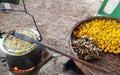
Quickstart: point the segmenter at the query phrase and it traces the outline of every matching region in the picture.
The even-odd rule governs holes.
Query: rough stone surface
[[[88,17],[94,16],[97,13],[98,9],[99,8],[101,3],[100,0],[25,0],[25,1],[27,8],[28,12],[29,12],[34,16],[38,26],[43,38],[42,42],[43,42],[49,45],[59,49],[63,52],[68,53],[68,55],[70,51],[69,49],[68,42],[69,34],[71,30],[77,22],[78,22]],[[0,12],[0,30],[3,31],[8,31],[17,28],[29,28],[27,27],[35,28],[34,24],[30,16],[29,16],[24,13],[14,12],[10,12],[6,13]],[[62,69],[63,63],[67,61],[69,59],[61,55],[57,55],[59,56],[53,59],[48,63],[42,67],[42,68],[40,71],[40,75],[77,75],[72,72],[70,71],[71,72],[62,73]],[[23,7],[22,3],[19,4],[21,5],[15,6],[17,5],[12,5],[13,8],[22,9]],[[54,52],[49,52],[52,54],[54,54]],[[0,50],[0,55],[2,54]]]

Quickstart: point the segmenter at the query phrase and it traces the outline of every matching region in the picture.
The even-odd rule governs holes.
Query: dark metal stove
[[[6,63],[6,58],[4,57],[0,57],[0,75],[39,75],[39,72],[40,68],[48,62],[54,57],[50,55],[45,48],[42,48],[42,55],[40,60],[42,61],[37,65],[38,66],[33,67],[28,70],[29,69],[25,70],[20,70],[16,68],[14,68],[14,69],[9,67],[7,61]]]

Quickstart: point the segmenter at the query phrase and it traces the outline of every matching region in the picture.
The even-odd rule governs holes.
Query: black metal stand
[[[39,35],[41,35],[38,27],[35,19],[34,16],[27,11],[25,1],[23,0],[22,1],[24,9],[23,10],[15,9],[0,9],[3,10],[8,11],[21,12],[26,14],[30,16],[32,19],[37,30],[39,34]],[[35,72],[38,72],[41,67],[48,62],[53,58],[53,56],[49,54],[46,50],[41,51],[44,52],[41,54],[43,54],[42,58],[43,56],[42,61],[42,63],[39,63],[37,69],[35,70],[39,70]],[[6,57],[5,56],[5,61],[6,61]],[[42,40],[41,36],[38,36],[41,38]],[[3,58],[4,58],[4,57],[0,57]],[[35,75],[37,74],[32,74]],[[27,75],[26,73],[25,75]],[[28,75],[30,75],[29,73]],[[2,33],[1,32],[1,34],[2,34]],[[46,51],[46,52],[45,53],[45,51]],[[47,53],[47,54],[46,55],[46,53]],[[17,73],[17,75],[18,75],[18,74]],[[20,73],[20,75],[21,75],[21,74]],[[23,74],[22,73],[22,75],[23,75]]]
[[[1,10],[10,11],[18,12],[22,12],[32,17],[32,19],[36,28],[39,33],[39,36],[40,34],[40,32],[35,19],[34,16],[27,11],[25,1],[23,0],[22,1],[24,9],[23,10],[15,9],[9,9],[1,8]],[[42,36],[40,36],[40,37],[41,37]]]

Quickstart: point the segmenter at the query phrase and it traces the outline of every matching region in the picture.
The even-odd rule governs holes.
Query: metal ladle
[[[9,33],[16,37],[29,42],[39,44],[39,45],[49,49],[50,50],[60,54],[69,58],[76,61],[81,63],[82,64],[92,68],[96,70],[100,70],[98,71],[109,73],[109,71],[104,69],[105,68],[101,68],[96,66],[84,61],[73,56],[72,56],[60,51],[59,49],[56,49],[41,42],[37,41],[32,38],[17,32],[16,32],[12,31],[14,32]]]

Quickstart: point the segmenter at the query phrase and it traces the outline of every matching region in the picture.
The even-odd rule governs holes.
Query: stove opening
[[[15,68],[14,66],[11,70],[11,71],[19,73],[26,73],[34,70],[35,69],[37,68],[35,66],[28,69],[20,70],[22,69],[20,69],[16,66]]]

